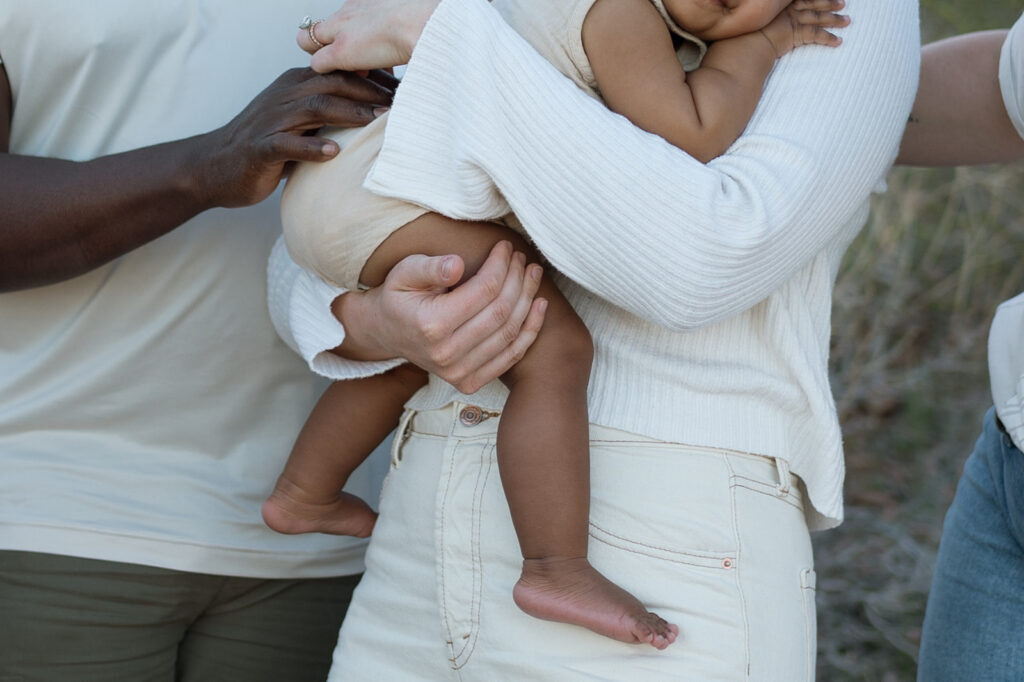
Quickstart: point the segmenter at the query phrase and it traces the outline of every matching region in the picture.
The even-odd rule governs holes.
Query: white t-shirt
[[[315,577],[361,571],[364,541],[321,535],[287,536],[272,532],[262,523],[258,509],[280,471],[298,431],[324,386],[275,335],[266,312],[265,265],[270,248],[280,231],[278,194],[249,209],[208,211],[163,237],[85,275],[54,285],[0,295],[0,548],[80,556],[208,573],[260,577]],[[308,65],[308,58],[295,44],[296,27],[304,14],[327,16],[338,1],[217,0],[80,3],[42,1],[0,3],[0,56],[11,84],[14,104],[10,153],[81,160],[202,133],[224,124],[287,67]],[[361,473],[353,482],[356,494],[373,493],[376,483]]]
[[[1019,447],[1024,446],[1024,350],[1024,292],[1000,305],[993,320],[989,336],[989,364],[991,389],[996,411],[1015,444]],[[999,80],[1006,110],[1017,131],[1024,137],[1024,15],[1011,28],[1002,48],[999,70]]]

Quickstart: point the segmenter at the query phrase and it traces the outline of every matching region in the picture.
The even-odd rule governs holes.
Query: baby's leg
[[[622,642],[646,642],[662,649],[675,639],[678,629],[647,610],[635,597],[613,584],[591,566],[587,559],[589,520],[589,438],[587,392],[593,349],[587,328],[548,277],[543,278],[538,294],[549,301],[543,328],[524,358],[502,378],[510,390],[498,430],[498,460],[502,481],[524,558],[523,573],[513,592],[517,606],[537,617],[580,625]],[[430,213],[405,225],[378,247],[363,269],[360,281],[372,286],[379,284],[393,265],[411,253],[438,255],[456,253],[465,260],[467,278],[477,270],[495,243],[503,239],[512,241],[517,250],[533,254],[533,249],[515,232],[496,224],[455,221]]]
[[[356,380],[338,381],[329,386],[311,413],[299,435],[283,471],[272,493],[262,506],[264,522],[275,531],[288,534],[314,532],[365,537],[371,533],[377,515],[362,499],[341,490],[353,471],[391,431],[398,422],[405,402],[426,382],[426,373],[410,365],[403,365],[383,374]]]

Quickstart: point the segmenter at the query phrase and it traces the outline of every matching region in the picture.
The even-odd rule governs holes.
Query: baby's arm
[[[648,0],[596,0],[583,25],[584,47],[607,107],[631,120],[636,126],[660,136],[704,163],[723,154],[744,130],[755,109],[766,80],[777,58],[802,44],[838,45],[840,40],[825,29],[847,25],[848,18],[834,13],[845,5],[843,0],[796,0],[763,30],[712,42],[699,68],[686,75],[676,56],[671,35],[659,13]]]

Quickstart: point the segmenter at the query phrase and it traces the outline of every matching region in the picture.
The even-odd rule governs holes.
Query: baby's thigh
[[[523,236],[500,221],[469,221],[457,220],[435,213],[423,212],[389,234],[380,244],[368,259],[361,276],[361,281],[368,286],[376,286],[382,282],[392,267],[399,261],[411,254],[424,254],[430,256],[457,254],[463,259],[465,265],[464,280],[476,273],[486,259],[494,245],[503,240],[511,242],[516,250],[526,253],[530,262],[535,262],[540,258]]]
[[[361,129],[329,131],[326,135],[338,141],[343,151],[332,160],[321,163],[300,163],[292,172],[282,196],[282,224],[286,245],[294,261],[331,282],[350,289],[358,287],[361,271],[373,252],[396,230],[427,212],[423,207],[376,195],[363,188],[363,183],[379,152],[383,137],[384,116],[371,124]]]

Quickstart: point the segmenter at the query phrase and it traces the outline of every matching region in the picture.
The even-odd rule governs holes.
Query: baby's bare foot
[[[342,492],[332,500],[318,500],[304,492],[300,487],[281,477],[270,497],[263,503],[261,511],[265,523],[275,531],[287,534],[297,534],[313,532],[360,537],[367,537],[371,534],[377,515],[363,500],[353,495]]]
[[[514,588],[513,595],[515,602],[524,612],[539,618],[583,626],[599,634],[628,643],[648,643],[659,649],[663,649],[676,640],[679,628],[650,612],[632,595],[610,581],[590,565],[586,558],[550,559],[525,559],[522,574]]]

